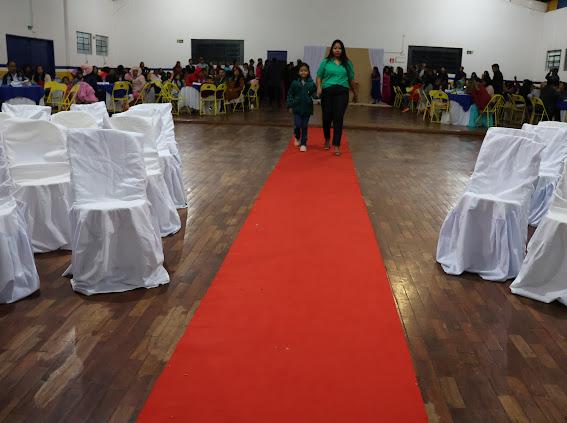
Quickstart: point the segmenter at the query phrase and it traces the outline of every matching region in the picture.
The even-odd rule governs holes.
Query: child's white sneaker
[[[304,145],[303,144],[300,148],[301,153],[302,152],[306,152],[307,151],[307,147]]]
[[[298,147],[300,146],[300,142],[299,139],[295,138],[294,139],[294,144],[297,148]]]

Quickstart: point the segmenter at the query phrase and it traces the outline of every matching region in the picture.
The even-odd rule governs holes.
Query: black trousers
[[[334,85],[325,89],[324,88],[321,98],[321,103],[323,119],[323,128],[325,140],[330,140],[331,136],[331,123],[333,127],[333,146],[340,146],[342,134],[344,114],[345,114],[348,104],[349,98],[349,89],[338,85]]]

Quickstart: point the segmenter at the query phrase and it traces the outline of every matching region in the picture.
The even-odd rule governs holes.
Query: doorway
[[[42,65],[47,73],[55,78],[55,71],[54,48],[53,40],[42,39],[6,34],[7,56],[9,60],[15,60],[20,70],[24,64],[30,64],[35,69],[35,65]]]

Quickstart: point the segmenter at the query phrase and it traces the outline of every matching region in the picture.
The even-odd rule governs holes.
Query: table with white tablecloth
[[[192,86],[183,87],[180,91],[178,99],[178,105],[179,109],[186,107],[195,110],[200,110],[200,91],[201,83],[193,83]]]
[[[450,108],[449,112],[450,116],[450,122],[452,125],[469,126],[475,126],[475,122],[471,122],[471,107],[474,103],[472,97],[467,94],[455,94],[449,93]]]

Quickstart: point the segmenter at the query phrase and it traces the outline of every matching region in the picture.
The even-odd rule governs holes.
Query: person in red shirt
[[[468,93],[473,99],[474,103],[477,107],[480,114],[485,108],[490,101],[491,97],[486,88],[479,79],[471,79],[467,85],[467,89]]]

